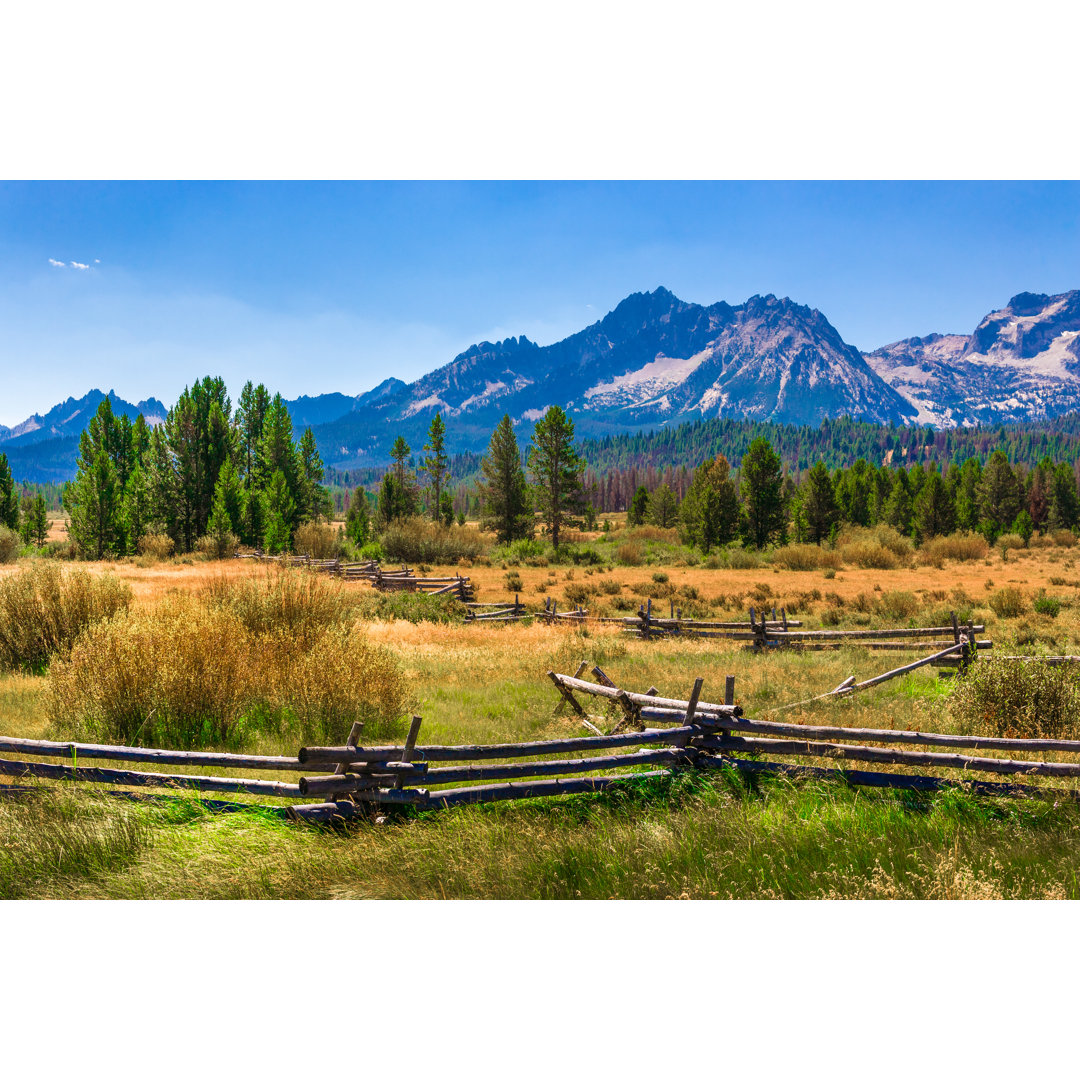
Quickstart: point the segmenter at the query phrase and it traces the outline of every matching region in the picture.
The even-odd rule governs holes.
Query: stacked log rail
[[[104,786],[106,791],[126,797],[135,797],[135,793],[111,789],[158,789],[162,792],[197,794],[203,792],[243,794],[280,799],[297,800],[301,794],[298,783],[279,780],[185,772],[146,771],[129,768],[116,768],[84,763],[106,761],[130,764],[145,763],[164,769],[212,769],[220,771],[297,773],[306,769],[296,757],[236,754],[205,751],[186,751],[141,747],[0,737],[0,776],[61,781]],[[239,809],[261,804],[215,804],[214,809]],[[284,808],[272,807],[274,811],[284,813]],[[152,799],[164,796],[142,794]]]
[[[964,783],[980,793],[1050,797],[1075,796],[1070,786],[1017,784],[1016,777],[1068,782],[1080,776],[1080,761],[1047,761],[1047,755],[1080,755],[1080,739],[1024,739],[794,723],[747,718],[735,700],[734,677],[726,678],[722,703],[710,701],[699,677],[686,699],[664,697],[654,687],[641,694],[623,689],[598,667],[593,667],[596,683],[582,678],[584,662],[575,675],[548,673],[561,701],[586,716],[581,699],[600,698],[616,705],[640,730],[594,734],[544,741],[475,745],[425,745],[419,741],[420,718],[414,717],[404,745],[362,746],[357,723],[344,746],[301,748],[296,758],[0,738],[0,775],[98,785],[126,798],[144,797],[144,788],[171,793],[150,798],[176,797],[178,792],[239,794],[290,801],[272,810],[298,820],[325,822],[354,818],[398,805],[430,810],[476,803],[601,791],[627,780],[668,776],[679,769],[700,768],[835,778],[860,786],[937,790],[958,783],[924,771],[961,771]],[[832,693],[853,692],[935,659],[934,655],[855,685],[848,679]],[[812,758],[874,766],[872,770],[831,769],[772,759]],[[230,771],[301,774],[297,781],[219,775]],[[172,769],[214,769],[216,774],[132,770],[137,762]],[[267,808],[265,803],[213,803],[213,809]],[[1008,777],[1008,782],[971,781],[979,772]],[[102,767],[100,761],[122,763],[126,768]],[[37,789],[12,784],[3,791]],[[882,766],[899,766],[907,772],[885,771]]]
[[[481,603],[473,602],[466,602],[466,613],[465,618],[467,622],[478,621],[507,622],[532,617],[516,593],[512,602]]]
[[[696,767],[716,768],[729,767],[745,772],[767,772],[841,779],[858,786],[935,790],[956,785],[958,781],[932,776],[876,771],[832,770],[760,759],[762,755],[840,759],[881,766],[889,765],[1002,775],[1070,780],[1080,776],[1080,762],[1049,761],[1044,758],[1011,758],[975,756],[969,752],[982,750],[1041,755],[1053,754],[1080,755],[1080,739],[1029,739],[833,726],[819,726],[755,720],[705,702],[698,702],[694,716],[694,728],[710,727],[704,735],[693,733],[686,748],[700,752],[693,762]],[[552,675],[557,687],[631,704],[644,722],[682,725],[690,701],[660,699],[655,693],[633,694],[614,686],[590,683],[567,675]],[[1051,798],[1080,796],[1071,788],[966,780],[962,782],[981,794]],[[945,747],[968,753],[917,750],[912,747]]]

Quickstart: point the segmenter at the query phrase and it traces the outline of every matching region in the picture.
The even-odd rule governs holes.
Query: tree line
[[[322,484],[323,466],[310,428],[296,442],[291,419],[280,393],[272,397],[264,385],[245,384],[234,411],[222,378],[207,377],[186,388],[162,424],[151,428],[142,417],[115,416],[108,399],[104,400],[80,437],[77,476],[63,490],[63,506],[69,516],[69,535],[83,555],[94,558],[135,554],[147,533],[167,534],[179,551],[191,551],[200,539],[210,535],[222,549],[237,541],[274,552],[288,550],[297,526],[329,515],[331,503]]]
[[[1030,467],[1012,462],[1003,447],[989,452],[985,465],[978,456],[946,464],[917,456],[911,465],[856,459],[850,466],[831,468],[821,459],[804,470],[791,470],[768,438],[759,435],[747,447],[734,470],[724,453],[713,454],[694,469],[646,467],[631,494],[620,476],[618,489],[632,526],[647,523],[678,530],[683,541],[706,552],[737,540],[755,548],[791,540],[818,543],[832,538],[845,523],[867,527],[885,523],[918,541],[959,530],[978,531],[992,541],[1005,532],[1016,532],[1028,539],[1035,529],[1072,529],[1080,525],[1080,497],[1074,465],[1045,456]],[[561,408],[551,407],[537,424],[524,460],[509,415],[499,423],[482,458],[472,496],[483,524],[493,529],[501,542],[533,536],[538,519],[555,545],[569,524],[593,527],[612,491],[611,478],[587,470],[582,449],[574,443],[574,423]],[[356,522],[363,516],[363,534],[419,511],[424,496],[418,477],[425,472],[429,479],[426,505],[433,518],[448,524],[455,518],[446,485],[445,422],[436,414],[418,468],[412,468],[411,448],[399,436],[392,451],[393,465],[383,477],[377,496],[370,502],[362,487],[353,492],[350,535],[361,538]]]

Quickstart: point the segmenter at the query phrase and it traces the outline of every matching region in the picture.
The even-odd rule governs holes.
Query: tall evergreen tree
[[[346,517],[345,530],[348,537],[359,548],[368,542],[370,527],[370,511],[366,491],[361,487],[357,487],[352,495]]]
[[[819,461],[808,471],[802,504],[807,530],[807,538],[814,543],[820,543],[829,537],[834,526],[839,521],[839,510],[835,495],[832,479],[823,461]]]
[[[442,514],[442,501],[443,487],[448,470],[449,462],[445,445],[446,426],[439,412],[436,412],[429,427],[428,439],[423,448],[428,454],[421,459],[420,468],[427,473],[432,490],[433,496],[431,500],[433,519],[438,522]]]
[[[987,462],[978,490],[981,521],[989,534],[995,537],[1008,530],[1020,511],[1022,504],[1022,493],[1020,485],[1004,451],[996,449]]]
[[[481,477],[478,487],[485,523],[494,528],[498,544],[505,544],[517,539],[531,538],[534,531],[534,520],[530,495],[523,468],[518,444],[510,417],[505,415],[492,433],[487,452],[481,463]]]
[[[0,453],[0,525],[9,529],[16,530],[19,523],[19,504],[12,473],[6,453]]]
[[[648,506],[649,494],[645,486],[640,485],[635,492],[628,511],[628,524],[632,526],[639,526],[645,522]]]
[[[574,447],[574,426],[572,421],[559,406],[553,404],[536,424],[529,453],[529,467],[533,477],[537,506],[552,538],[553,546],[558,547],[562,526],[580,511],[583,500],[582,474],[585,466]]]
[[[264,543],[267,552],[275,554],[289,550],[291,543],[291,522],[295,520],[296,508],[287,479],[282,469],[278,468],[273,474],[265,492],[266,506],[266,520]]]
[[[266,387],[260,383],[256,388],[249,380],[245,385],[238,400],[235,420],[238,432],[240,463],[245,486],[261,485],[259,455],[265,419],[271,403],[270,395]]]
[[[736,485],[730,474],[729,462],[721,453],[712,460],[703,463],[694,473],[690,487],[680,507],[679,513],[683,538],[688,544],[701,548],[707,555],[714,546],[730,543],[739,533],[741,513]]]
[[[935,470],[930,472],[915,502],[915,519],[920,541],[924,541],[934,536],[947,534],[953,531],[955,524],[955,508],[947,486],[938,472]]]
[[[783,477],[782,462],[766,438],[762,437],[754,440],[742,462],[742,486],[748,538],[758,549],[767,545],[772,539],[782,537],[785,525],[785,515],[782,494]]]
[[[1051,501],[1048,524],[1051,529],[1073,529],[1080,523],[1080,499],[1078,493],[1077,484],[1073,470],[1067,463],[1063,462],[1055,466],[1051,478]]]
[[[679,505],[678,498],[667,483],[663,483],[648,498],[647,517],[650,522],[662,528],[672,528],[677,522]]]

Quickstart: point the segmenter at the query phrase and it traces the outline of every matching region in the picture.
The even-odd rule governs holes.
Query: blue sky
[[[0,423],[10,424],[96,386],[135,401],[153,395],[171,404],[182,387],[203,374],[222,374],[235,394],[248,377],[293,396],[331,391],[359,394],[391,374],[409,380],[438,366],[475,341],[524,333],[544,345],[601,317],[627,294],[665,285],[686,301],[739,303],[754,293],[775,293],[821,309],[847,341],[866,350],[912,334],[972,330],[981,317],[1019,291],[1058,292],[1080,287],[1080,185],[1069,183],[623,183],[71,183],[0,183]]]

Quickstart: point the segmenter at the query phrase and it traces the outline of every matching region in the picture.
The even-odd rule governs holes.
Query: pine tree
[[[357,487],[352,495],[346,517],[345,531],[350,540],[359,548],[368,542],[370,526],[370,514],[366,492],[362,487]]]
[[[819,544],[830,536],[832,529],[839,519],[839,513],[832,480],[823,461],[818,461],[807,473],[802,504],[802,511],[805,516],[808,540]]]
[[[439,521],[443,514],[442,502],[443,486],[448,470],[449,460],[446,453],[445,444],[446,427],[440,413],[436,411],[429,428],[428,439],[423,448],[428,455],[421,459],[420,468],[428,474],[434,496],[431,501],[434,520]]]
[[[581,507],[583,497],[582,474],[585,466],[574,447],[574,424],[559,406],[553,404],[536,424],[529,453],[529,467],[533,477],[536,500],[542,519],[551,535],[553,547],[558,547],[561,529]]]
[[[663,483],[649,496],[647,510],[647,517],[650,522],[662,528],[670,528],[675,525],[678,515],[678,498],[667,483]]]
[[[266,522],[264,538],[264,545],[267,553],[276,554],[289,550],[291,543],[291,522],[295,519],[296,508],[285,473],[279,468],[273,474],[265,493],[266,505]]]
[[[641,526],[645,521],[648,508],[649,493],[643,484],[636,489],[628,511],[628,526]]]
[[[443,492],[440,498],[439,509],[439,519],[443,525],[448,527],[454,523],[454,514],[453,499],[449,492]]]
[[[137,554],[139,541],[149,530],[153,515],[150,488],[145,468],[141,465],[136,465],[128,478],[123,495],[123,520],[125,541],[128,555]]]
[[[269,393],[263,384],[255,388],[249,380],[245,385],[238,400],[235,420],[238,433],[240,462],[245,486],[250,487],[257,483],[261,472],[259,453],[265,419],[271,401]]]
[[[17,531],[24,545],[28,545],[32,542],[33,528],[33,497],[29,490],[23,489],[20,499],[19,526]]]
[[[910,535],[914,518],[914,512],[907,474],[904,470],[899,469],[892,490],[883,511],[883,521],[890,525],[903,535]]]
[[[299,443],[298,453],[299,485],[302,499],[300,519],[305,520],[317,521],[321,518],[331,519],[333,510],[329,492],[321,485],[326,472],[312,432],[309,426],[304,432]]]
[[[687,544],[701,548],[707,555],[713,546],[728,544],[737,537],[740,528],[741,514],[736,485],[730,474],[730,467],[726,458],[720,454],[696,469],[689,489],[680,507],[679,514],[683,539]]]
[[[953,531],[955,524],[955,509],[947,486],[937,471],[931,471],[915,503],[914,511],[919,540],[924,541],[938,535],[945,535]]]
[[[243,530],[247,507],[247,497],[240,477],[232,460],[228,459],[221,468],[215,490],[211,513],[211,520],[217,515],[217,521],[212,524],[208,522],[208,533],[221,536],[223,531],[239,536]]]
[[[44,495],[39,492],[33,499],[31,514],[31,539],[39,547],[45,546],[49,529],[47,507]]]
[[[761,548],[774,538],[783,536],[785,517],[782,493],[783,476],[781,460],[766,438],[761,437],[754,440],[742,461],[742,485],[748,537],[756,547]]]
[[[996,450],[991,456],[984,470],[978,491],[981,520],[989,535],[994,538],[1009,529],[1021,509],[1022,498],[1020,485],[1004,451]]]
[[[1055,467],[1051,476],[1051,503],[1048,524],[1051,529],[1073,529],[1080,521],[1080,499],[1078,495],[1077,485],[1073,470],[1068,464],[1063,462]]]
[[[487,452],[481,463],[481,478],[478,487],[485,523],[494,528],[498,544],[507,544],[514,540],[531,538],[535,529],[529,490],[522,466],[520,452],[510,417],[505,414],[492,435]]]
[[[0,453],[0,527],[17,530],[19,522],[19,504],[12,473],[6,453]]]
[[[106,397],[80,437],[76,479],[64,486],[63,504],[69,516],[69,535],[83,553],[89,557],[100,559],[107,555],[124,553],[121,495],[116,466],[108,450],[109,434],[114,420],[110,402]]]

